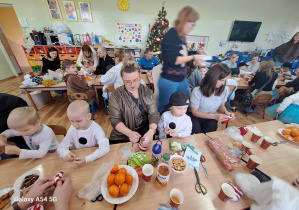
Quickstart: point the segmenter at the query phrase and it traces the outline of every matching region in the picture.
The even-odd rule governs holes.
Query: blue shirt
[[[232,68],[237,68],[238,67],[237,63],[234,63],[229,66],[227,67]],[[228,65],[229,60],[224,60],[226,61],[222,61],[221,63],[226,63],[224,64]]]
[[[160,63],[157,58],[158,57],[153,56],[151,60],[148,61],[145,56],[143,57],[139,60],[138,65],[143,69],[148,70],[152,70],[153,68],[154,67],[160,64]]]

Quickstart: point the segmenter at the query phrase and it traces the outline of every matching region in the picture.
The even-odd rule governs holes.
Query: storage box
[[[50,91],[33,91],[35,92],[30,92],[30,94],[33,100],[37,107],[38,106],[42,106],[48,104],[52,99]],[[21,97],[26,101],[29,106],[32,106],[29,99],[28,98],[24,91],[21,91]]]
[[[39,54],[43,54],[46,53],[45,48],[42,46],[35,46],[34,49],[35,53]]]
[[[67,54],[76,54],[76,48],[74,47],[66,47]]]

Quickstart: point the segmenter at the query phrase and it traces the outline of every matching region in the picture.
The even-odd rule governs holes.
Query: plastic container
[[[155,167],[158,166],[159,162],[161,158],[162,148],[162,142],[161,140],[157,140],[157,142],[153,145],[152,152],[151,164]],[[159,143],[160,141],[160,145]]]
[[[163,163],[169,164],[170,156],[170,154],[168,153],[164,153],[161,160]]]
[[[30,92],[30,94],[33,100],[37,107],[38,106],[42,106],[48,104],[52,99],[50,91],[33,91],[35,92]],[[26,101],[29,106],[32,106],[30,101],[27,96],[24,92],[21,92],[21,97]]]

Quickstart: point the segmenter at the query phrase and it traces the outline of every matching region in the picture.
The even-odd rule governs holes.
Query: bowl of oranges
[[[138,187],[139,182],[138,175],[135,170],[131,167],[127,165],[114,165],[110,172],[106,174],[101,184],[101,188],[102,194],[105,200],[110,203],[115,204],[120,204],[125,202],[129,200],[135,193]]]
[[[299,144],[299,125],[295,124],[287,124],[285,128],[282,128],[278,129],[278,133],[288,140],[295,143]]]

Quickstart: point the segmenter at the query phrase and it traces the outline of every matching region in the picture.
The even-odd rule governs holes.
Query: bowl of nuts
[[[182,173],[186,171],[188,166],[187,167],[187,162],[185,158],[179,155],[173,155],[170,157],[169,164],[170,166],[174,172],[178,173]]]

